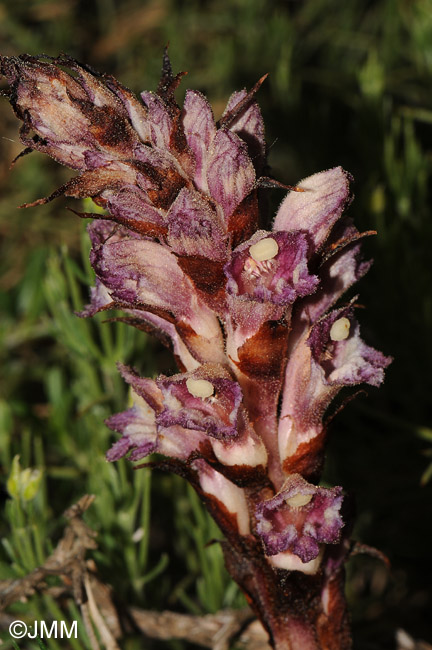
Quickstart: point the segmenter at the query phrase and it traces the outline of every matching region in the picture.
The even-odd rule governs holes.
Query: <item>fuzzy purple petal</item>
[[[125,412],[119,413],[109,418],[106,423],[109,428],[122,433],[122,438],[115,443],[106,455],[108,461],[114,461],[118,460],[132,450],[132,452],[129,457],[130,460],[138,460],[156,451],[157,445],[157,433],[154,412],[141,400],[136,399],[136,404]]]
[[[194,155],[195,159],[195,165],[194,182],[197,189],[205,192],[208,190],[206,173],[207,175],[208,154],[210,146],[216,133],[216,128],[212,110],[210,105],[206,98],[199,91],[187,90],[185,98],[182,116],[182,122],[187,143]]]
[[[224,356],[222,332],[216,314],[206,306],[204,302],[198,295],[193,284],[179,266],[176,256],[166,247],[121,228],[96,220],[89,228],[93,245],[91,261],[98,277],[118,307],[124,309],[151,311],[162,315],[168,320],[176,319],[176,330],[194,357],[202,361],[220,362]],[[107,228],[107,224],[111,225],[111,231]]]
[[[107,288],[114,300],[128,305],[132,308],[140,305],[148,305],[167,310],[176,314],[194,316],[192,307],[194,288],[180,268],[174,255],[165,247],[155,242],[140,237],[132,232],[111,227],[111,230],[96,220],[89,228],[92,238],[93,246],[91,262],[99,278]],[[101,233],[106,233],[106,238],[101,237]]]
[[[266,555],[274,555],[289,550],[296,555],[305,563],[309,562],[318,556],[321,543],[337,543],[344,523],[340,515],[340,509],[343,501],[342,488],[338,487],[328,489],[315,486],[309,483],[298,474],[293,474],[287,478],[281,490],[269,500],[259,503],[256,509],[257,527],[257,533],[263,539]]]
[[[155,381],[151,379],[139,376],[133,369],[123,364],[118,364],[119,371],[127,383],[132,387],[133,391],[149,405],[155,413],[159,413],[162,408],[162,394]]]
[[[252,190],[255,182],[255,171],[247,150],[246,144],[235,134],[223,128],[218,130],[210,148],[207,175],[208,186],[210,194],[215,201],[221,206],[225,219],[231,216],[237,207]]]
[[[152,380],[141,377],[125,366],[120,365],[119,368],[123,376],[133,389],[132,395],[133,407],[108,419],[106,423],[111,428],[122,433],[122,438],[116,442],[107,455],[108,461],[116,460],[131,451],[129,460],[138,460],[152,453],[156,452],[167,457],[185,461],[194,453],[200,450],[206,450],[206,437],[202,432],[187,430],[179,426],[173,426],[162,428],[157,427],[157,417],[163,408],[163,396],[156,383]]]
[[[168,243],[173,250],[180,255],[197,256],[219,261],[225,260],[227,255],[227,237],[223,225],[207,199],[200,193],[189,189],[182,188],[167,214],[168,232]]]
[[[324,242],[335,223],[341,216],[350,198],[349,186],[350,176],[340,166],[326,171],[315,174],[298,183],[298,187],[303,189],[303,192],[290,192],[282,203],[276,216],[273,230],[280,231],[307,230],[315,248],[319,248]]]
[[[133,407],[125,411],[112,416],[106,421],[107,426],[116,431],[122,433],[122,438],[114,444],[107,454],[107,460],[112,461],[117,460],[132,450],[129,460],[137,460],[150,454],[157,450],[157,440],[156,413],[161,410],[162,396],[154,381],[149,379],[140,377],[128,367],[120,365],[119,369],[123,377],[133,387]]]
[[[326,409],[343,386],[365,382],[377,386],[383,381],[385,369],[392,360],[365,344],[360,338],[358,325],[353,316],[352,300],[349,305],[333,311],[323,317],[309,329],[307,328],[297,339],[289,357],[286,367],[278,435],[280,455],[286,472],[299,471],[303,474],[314,474],[316,467],[310,445],[315,445],[315,449],[322,449],[323,419]]]
[[[253,102],[230,123],[229,130],[237,134],[248,146],[249,154],[255,166],[257,172],[260,172],[264,164],[266,153],[265,130],[264,123],[260,109],[256,102]],[[224,115],[234,109],[237,104],[247,96],[247,91],[243,90],[234,92],[229,99],[225,110]]]
[[[146,223],[150,229],[152,224],[156,231],[165,229],[165,222],[161,211],[152,206],[146,193],[135,185],[126,185],[120,190],[116,192],[109,198],[107,207],[112,216],[121,223],[125,223],[129,227],[133,227],[139,231]]]
[[[150,91],[145,91],[141,93],[141,97],[148,110],[147,118],[149,123],[152,143],[157,147],[162,148],[169,149],[170,139],[173,126],[171,117],[162,99],[156,94]]]

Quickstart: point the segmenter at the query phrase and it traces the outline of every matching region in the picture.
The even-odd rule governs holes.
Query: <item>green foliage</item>
[[[432,0],[389,0],[340,2],[336,0],[191,0],[96,0],[84,3],[48,1],[0,2],[0,36],[5,54],[65,51],[120,79],[135,91],[157,86],[162,47],[169,41],[174,68],[190,70],[182,88],[198,88],[208,95],[218,118],[232,89],[251,85],[265,72],[271,73],[259,96],[266,122],[272,173],[290,184],[311,173],[340,163],[354,174],[356,199],[350,210],[360,227],[377,229],[378,237],[365,245],[376,264],[360,287],[362,303],[368,307],[361,319],[366,340],[396,358],[383,389],[352,405],[334,423],[326,479],[354,491],[359,499],[356,537],[385,551],[395,567],[391,576],[378,568],[376,559],[355,562],[350,570],[349,591],[359,648],[391,646],[395,627],[404,626],[415,636],[429,637],[427,612],[432,603],[426,578],[430,564],[430,504],[432,480],[429,376],[432,365],[432,286],[430,197],[432,149]],[[7,499],[1,538],[0,577],[21,576],[49,554],[61,533],[61,513],[86,491],[97,496],[85,519],[98,531],[98,549],[93,555],[102,578],[113,585],[118,600],[127,604],[205,612],[241,604],[241,599],[224,572],[217,531],[193,494],[176,478],[145,470],[133,471],[126,461],[108,465],[103,457],[112,439],[102,420],[126,405],[126,390],[115,368],[116,361],[130,362],[146,374],[174,371],[174,364],[159,347],[119,322],[104,323],[103,314],[88,322],[73,315],[86,303],[86,285],[91,282],[86,234],[60,201],[24,212],[14,206],[48,194],[68,177],[68,172],[35,153],[9,170],[9,163],[19,152],[17,125],[5,101],[0,107],[3,138],[0,142],[0,269],[1,347],[0,456],[5,487],[17,454],[22,472],[34,467],[43,473],[34,499]],[[19,606],[22,616],[53,616],[53,603],[36,597]],[[130,638],[126,649],[141,647],[139,638]],[[274,207],[282,197],[278,194],[269,198]]]

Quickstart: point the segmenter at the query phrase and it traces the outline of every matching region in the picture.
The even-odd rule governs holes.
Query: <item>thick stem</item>
[[[224,543],[225,562],[229,572],[245,593],[249,603],[269,633],[270,641],[275,650],[348,650],[352,647],[346,606],[343,590],[343,569],[337,567],[333,574],[329,576],[323,569],[316,575],[307,575],[297,571],[274,570],[266,560],[261,546],[253,536],[237,538],[235,546],[228,542]]]

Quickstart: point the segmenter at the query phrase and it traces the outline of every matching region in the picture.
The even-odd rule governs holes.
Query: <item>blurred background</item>
[[[269,75],[258,96],[265,120],[271,173],[282,182],[292,184],[311,173],[340,164],[354,175],[355,200],[350,209],[359,229],[377,229],[378,236],[365,241],[365,253],[376,262],[358,288],[364,309],[360,317],[366,342],[395,357],[384,386],[356,399],[332,422],[326,480],[354,492],[357,505],[356,539],[383,552],[391,561],[390,571],[376,558],[364,554],[349,561],[347,586],[357,650],[392,649],[397,628],[431,642],[432,509],[431,346],[432,337],[431,190],[432,152],[432,0],[187,0],[3,0],[0,4],[0,40],[2,55],[66,53],[116,77],[134,91],[157,88],[163,48],[168,42],[174,71],[188,70],[177,96],[180,102],[188,86],[206,93],[218,118],[232,90],[252,86],[266,71]],[[6,99],[0,103],[0,247],[1,363],[0,440],[2,496],[5,515],[0,526],[0,579],[22,576],[45,560],[64,530],[63,511],[86,492],[97,496],[85,519],[98,533],[98,550],[92,553],[100,579],[111,585],[119,605],[199,613],[245,604],[225,573],[219,545],[204,546],[219,533],[181,479],[146,470],[132,471],[129,463],[107,464],[103,456],[115,436],[103,424],[104,417],[124,408],[128,396],[115,368],[115,361],[131,362],[146,374],[176,371],[172,358],[156,343],[119,323],[86,322],[72,314],[86,303],[91,276],[85,226],[65,207],[74,203],[61,198],[45,206],[20,211],[17,206],[46,195],[70,177],[70,173],[36,152],[8,168],[21,149],[17,122]],[[31,620],[62,616],[73,620],[80,617],[72,600],[35,597],[10,609],[8,614]],[[131,650],[144,647],[138,632],[128,629],[120,647]],[[146,648],[193,648],[182,642],[147,642]],[[78,644],[70,648],[92,648],[83,630]],[[271,199],[275,209],[283,196],[274,190]],[[58,642],[49,640],[46,647],[57,650]]]

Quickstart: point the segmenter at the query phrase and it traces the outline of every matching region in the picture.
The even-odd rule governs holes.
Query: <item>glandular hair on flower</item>
[[[343,317],[334,322],[330,330],[330,337],[332,341],[341,341],[347,339],[349,335],[350,329],[350,323],[349,318]]]
[[[278,244],[275,239],[271,238],[264,238],[249,248],[249,253],[253,260],[260,262],[269,260],[274,258],[278,254],[279,250]]]
[[[206,398],[211,397],[214,393],[214,388],[213,384],[209,381],[204,379],[198,379],[188,378],[186,381],[186,385],[187,389],[192,396],[200,398]]]

